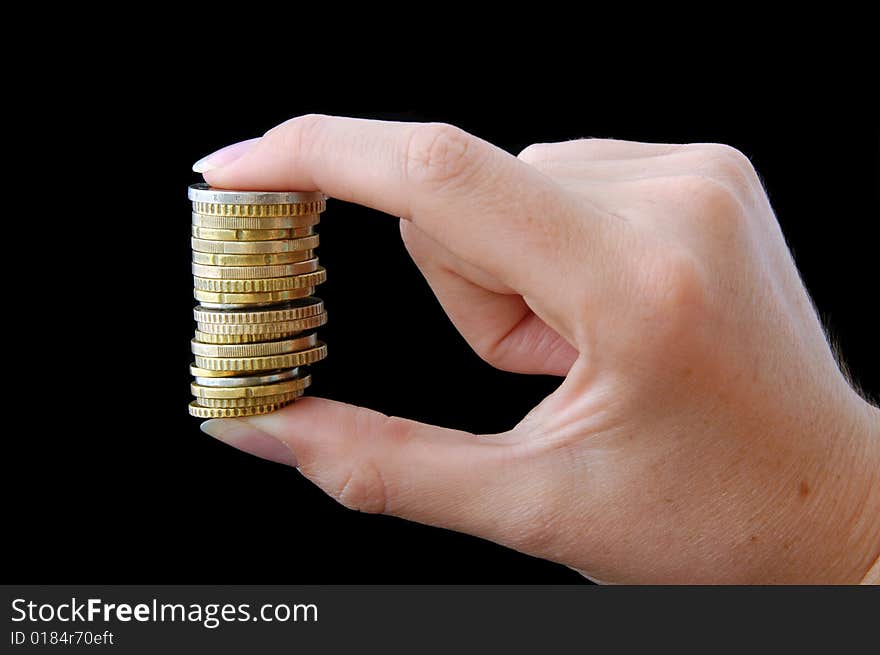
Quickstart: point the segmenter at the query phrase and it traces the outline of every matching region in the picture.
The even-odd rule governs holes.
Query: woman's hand
[[[532,145],[516,158],[449,125],[392,123],[306,115],[199,162],[197,168],[213,186],[241,189],[316,190],[401,217],[402,240],[455,325],[482,359],[503,370],[566,376],[562,385],[506,434],[480,436],[422,424],[327,400],[308,398],[272,415],[207,421],[206,432],[244,450],[291,464],[346,506],[459,530],[574,567],[596,581],[630,583],[858,583],[880,552],[880,412],[857,396],[840,372],[756,174],[742,153],[717,144],[667,145],[601,140]]]

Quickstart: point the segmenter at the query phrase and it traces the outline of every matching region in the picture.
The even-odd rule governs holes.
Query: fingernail
[[[202,423],[200,427],[207,434],[235,448],[262,458],[295,467],[298,463],[293,452],[286,444],[241,419],[211,419]]]
[[[204,173],[227,165],[239,158],[251,149],[261,137],[258,137],[233,144],[216,151],[200,159],[192,166],[192,170],[197,173]]]

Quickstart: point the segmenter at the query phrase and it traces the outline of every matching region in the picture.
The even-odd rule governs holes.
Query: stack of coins
[[[202,418],[248,416],[275,411],[301,396],[312,380],[305,367],[326,357],[326,345],[317,340],[315,329],[324,324],[327,317],[321,299],[312,296],[315,287],[326,280],[326,272],[313,253],[320,240],[314,229],[326,204],[322,193],[280,192],[249,192],[215,189],[205,184],[190,185],[188,195],[193,204],[192,233],[194,296],[201,303],[193,309],[197,327],[191,348],[196,360],[190,370],[196,381],[190,386],[195,399],[189,406],[189,414]]]

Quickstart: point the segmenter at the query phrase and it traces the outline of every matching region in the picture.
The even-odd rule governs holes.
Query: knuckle
[[[727,170],[735,170],[741,173],[753,173],[754,169],[749,159],[743,152],[732,146],[725,144],[717,144],[709,144],[708,150],[715,164]]]
[[[657,260],[652,267],[651,276],[655,281],[657,294],[655,294],[664,308],[676,310],[683,308],[701,306],[705,298],[705,277],[695,257],[683,251],[673,249],[664,251],[662,255],[657,256]]]
[[[744,197],[751,197],[756,190],[761,188],[760,180],[749,158],[739,150],[726,144],[707,144],[698,150],[698,159],[699,169],[711,176],[728,184]]]
[[[692,186],[691,191],[698,206],[713,213],[732,214],[738,213],[740,205],[738,197],[732,188],[713,177],[700,177]]]
[[[702,319],[709,304],[710,292],[707,275],[695,256],[682,248],[672,248],[665,246],[642,257],[638,272],[639,278],[637,284],[643,321],[649,339],[663,343],[677,341]],[[644,332],[637,341],[645,338]],[[638,349],[644,342],[635,344]]]
[[[385,513],[387,501],[387,493],[384,480],[380,470],[372,461],[367,460],[351,467],[348,471],[334,496],[337,501],[345,507],[352,510],[368,513]]]
[[[411,131],[404,151],[404,171],[407,179],[417,184],[422,184],[433,188],[442,187],[466,178],[473,169],[473,137],[457,127],[446,124],[439,123],[420,125]]]
[[[681,205],[688,208],[697,220],[701,228],[708,236],[726,240],[746,227],[747,213],[742,199],[732,187],[716,178],[705,175],[687,175],[676,179],[673,192]]]
[[[630,300],[627,310],[627,320],[609,325],[614,332],[618,359],[632,369],[633,374],[627,384],[634,400],[644,398],[643,393],[657,393],[657,383],[668,379],[672,372],[686,369],[707,371],[719,349],[718,324],[724,312],[724,295],[719,293],[719,282],[723,283],[723,273],[719,276],[717,255],[706,256],[703,247],[674,245],[665,240],[640,251],[636,264],[628,269],[625,283]]]
[[[378,430],[390,443],[392,448],[401,447],[415,438],[418,424],[406,419],[394,416],[389,416],[381,415],[382,424]]]
[[[387,513],[394,497],[395,491],[389,477],[383,474],[382,457],[372,450],[372,442],[368,440],[358,440],[347,453],[342,453],[340,459],[346,463],[333,473],[330,484],[325,487],[333,498],[348,509],[369,513]],[[371,435],[381,435],[382,452],[389,448],[395,451],[415,437],[416,424],[403,418],[387,416],[364,408],[357,408],[351,417],[347,428],[354,434]]]
[[[629,383],[634,398],[640,398],[640,384],[645,383],[653,390],[659,376],[663,377],[684,363],[702,362],[711,348],[718,345],[712,342],[710,326],[715,324],[712,297],[707,275],[701,270],[694,259],[686,255],[663,255],[643,256],[631,296],[634,301],[629,318],[623,326],[617,329],[616,340],[617,356],[635,372]]]

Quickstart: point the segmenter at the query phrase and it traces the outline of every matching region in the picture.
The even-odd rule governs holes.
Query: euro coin
[[[191,349],[194,354],[207,357],[258,357],[282,354],[306,349],[315,346],[317,339],[315,332],[295,338],[248,344],[208,344],[199,342],[194,339],[191,343]]]
[[[327,348],[314,331],[328,320],[321,300],[312,296],[317,285],[326,282],[327,271],[320,266],[314,250],[321,244],[315,229],[326,206],[326,196],[321,192],[241,191],[211,188],[208,184],[191,184],[187,193],[192,202],[191,235],[193,294],[199,303],[193,310],[196,329],[190,346],[195,360],[189,367],[194,380],[190,388],[196,399],[188,405],[190,415],[201,418],[252,416],[276,411],[300,398],[312,381],[307,367],[327,356]]]
[[[215,398],[199,397],[198,400],[199,405],[207,407],[220,407],[224,408],[237,407],[246,407],[289,402],[303,395],[303,389],[286,393],[269,396],[237,398]]]
[[[321,215],[326,206],[326,201],[322,199],[318,201],[295,203],[248,205],[238,205],[230,203],[194,202],[192,206],[193,211],[205,216],[260,217],[301,216]]]
[[[245,387],[206,387],[193,383],[191,385],[192,394],[198,398],[252,398],[276,395],[303,390],[311,384],[311,376],[307,374],[296,379],[265,385]]]
[[[193,225],[191,229],[192,237],[207,240],[236,242],[241,241],[249,242],[254,241],[283,240],[298,238],[308,238],[297,235],[299,228],[289,229],[248,229],[229,230],[206,228]],[[311,234],[312,239],[318,235]]]
[[[240,324],[206,323],[197,322],[197,340],[207,343],[236,343],[236,341],[225,341],[214,339],[202,339],[201,335],[227,336],[231,337],[248,335],[262,338],[256,340],[269,340],[281,338],[273,335],[284,332],[290,333],[301,332],[319,327],[327,322],[327,312],[321,314],[289,321],[281,321],[266,323]]]
[[[239,308],[244,306],[277,303],[293,299],[306,297],[314,293],[314,288],[310,287],[288,290],[282,291],[254,293],[239,293],[211,292],[194,289],[193,296],[203,304],[220,305],[225,305],[231,308]]]
[[[323,302],[318,298],[311,297],[291,302],[279,307],[263,310],[250,310],[222,312],[200,306],[196,306],[193,311],[194,319],[200,323],[224,323],[237,324],[268,323],[293,320],[317,315],[324,311]]]
[[[302,243],[303,250],[278,253],[256,254],[232,254],[192,252],[192,261],[197,264],[228,267],[253,266],[285,264],[303,261],[312,258],[311,246]],[[317,239],[317,235],[300,239],[301,243],[311,239]]]
[[[294,215],[298,213],[322,213],[325,208],[325,197],[323,193],[315,191],[248,191],[230,190],[214,188],[205,183],[197,183],[188,187],[188,198],[193,201],[193,208],[200,213],[224,215],[260,215],[255,212],[269,211],[274,215]]]
[[[298,251],[298,243],[296,239],[314,234],[312,228],[300,228],[292,232],[292,239],[246,241],[210,240],[191,237],[191,247],[194,251],[209,253],[242,254],[263,254]]]
[[[273,412],[286,406],[290,402],[284,402],[272,404],[247,407],[220,408],[218,407],[207,407],[199,405],[196,401],[192,401],[189,406],[189,414],[194,417],[199,418],[230,418],[265,414]]]
[[[326,281],[326,269],[320,268],[316,271],[300,275],[274,278],[247,279],[235,280],[194,277],[194,288],[203,291],[208,291],[218,293],[258,293],[280,291],[309,287],[314,287]]]
[[[257,343],[269,340],[274,340],[283,339],[295,336],[302,331],[296,330],[289,330],[277,332],[270,332],[254,334],[214,334],[195,330],[195,339],[201,343],[212,344],[236,344]]]
[[[293,263],[261,266],[223,266],[207,265],[192,263],[192,274],[197,277],[221,279],[257,279],[290,276],[311,272],[318,268],[318,259],[312,255],[312,250],[298,252],[303,258]]]
[[[195,356],[195,366],[207,370],[245,372],[269,370],[283,368],[305,366],[312,364],[325,358],[327,354],[326,344],[318,341],[315,347],[295,352],[278,355],[259,357],[237,358],[222,358]]]
[[[225,378],[240,376],[242,374],[234,370],[211,370],[198,367],[194,365],[190,365],[190,372],[193,377],[197,378],[202,377]]]
[[[300,369],[294,367],[293,369],[273,372],[269,372],[265,374],[256,376],[240,377],[215,378],[207,377],[195,377],[195,382],[201,386],[224,387],[259,386],[296,378],[300,375]]]
[[[283,216],[269,217],[219,216],[199,214],[194,212],[192,216],[192,225],[207,228],[234,230],[297,229],[312,227],[320,222],[320,216],[316,215]]]

